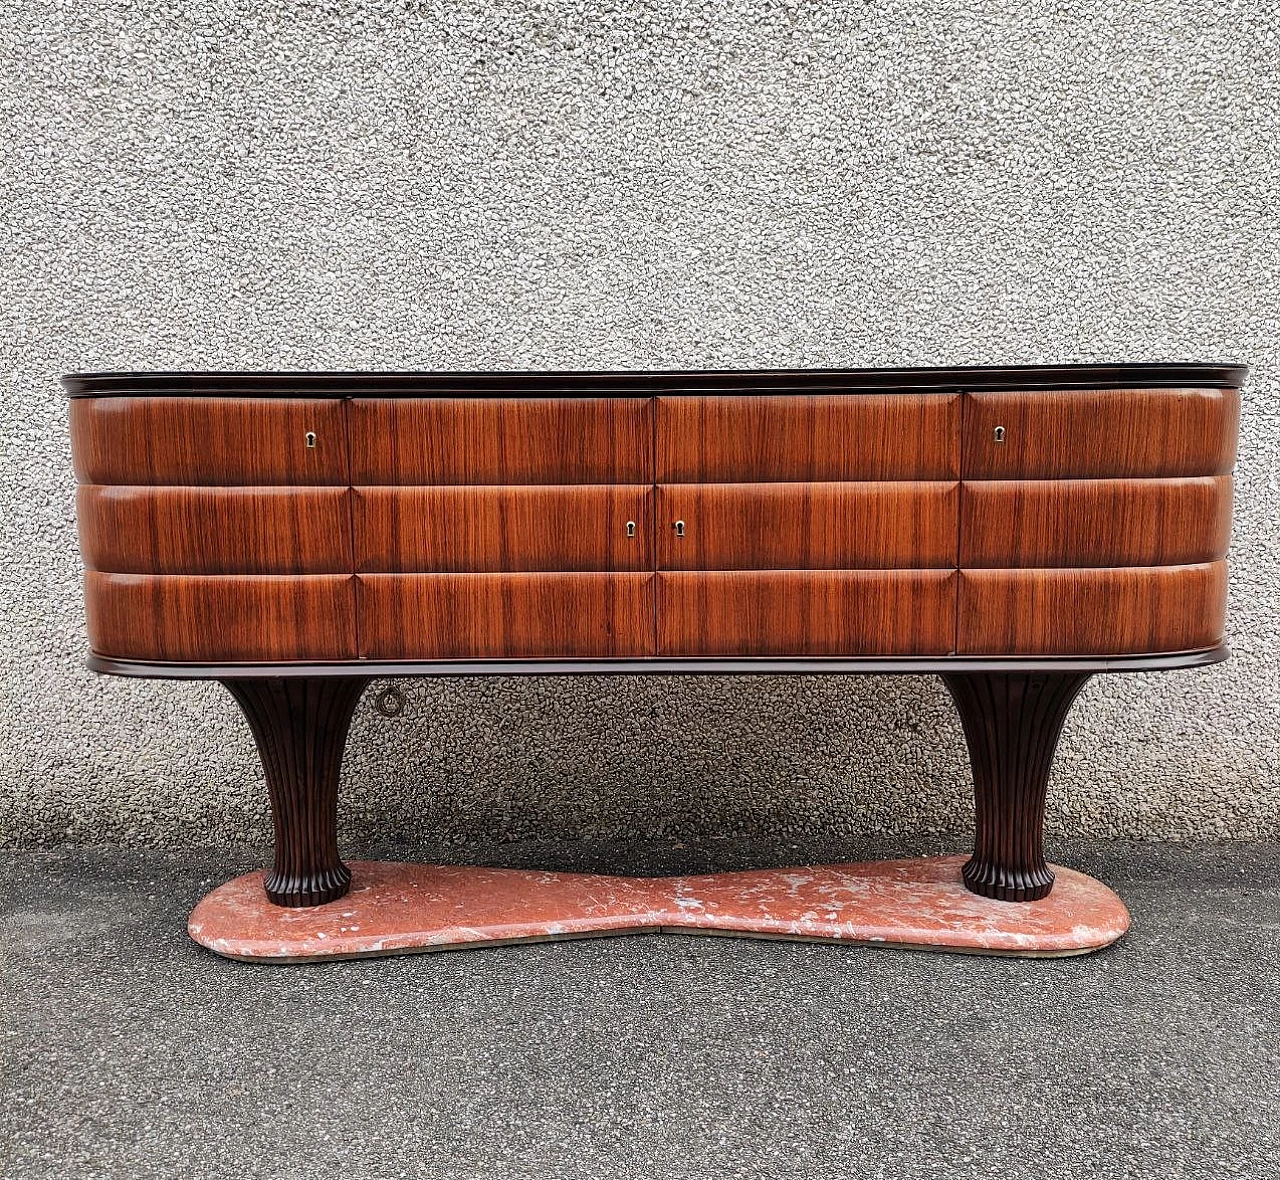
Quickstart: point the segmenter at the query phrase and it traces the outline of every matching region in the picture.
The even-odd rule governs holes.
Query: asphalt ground
[[[730,938],[628,936],[295,967],[263,967],[220,960],[187,940],[184,919],[199,897],[222,879],[260,864],[264,849],[171,853],[72,848],[10,853],[0,873],[0,1175],[6,1177],[422,1177],[476,1180],[759,1177],[1280,1177],[1280,844],[1224,843],[1196,846],[1058,842],[1050,858],[1105,879],[1129,904],[1134,928],[1117,946],[1086,958],[1036,961]],[[945,839],[928,846],[841,841],[839,845],[508,845],[489,848],[363,847],[347,855],[654,873],[854,859],[958,849]]]

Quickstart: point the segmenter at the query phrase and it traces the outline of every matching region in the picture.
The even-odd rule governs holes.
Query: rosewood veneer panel
[[[959,474],[960,395],[939,393],[867,394],[657,397],[658,482],[678,483],[843,481],[848,480],[946,480]]]
[[[80,485],[77,496],[77,512],[82,550],[87,568],[109,572],[171,574],[302,574],[351,572],[352,557],[349,492],[346,488],[155,488],[119,485]]]
[[[466,398],[356,399],[350,403],[353,484],[538,484],[653,483],[652,399],[644,398],[546,398]]]
[[[965,481],[962,494],[961,565],[967,567],[1165,566],[1211,562],[1225,557],[1230,534],[1233,481],[1227,476],[1174,479],[1122,480]]]
[[[743,572],[662,573],[658,575],[658,654],[666,656],[790,656],[917,655],[947,654],[954,651],[956,572],[940,570],[905,571]]]
[[[201,662],[247,662],[354,659],[356,655],[353,575],[267,576],[203,576],[115,574],[90,571],[85,574],[86,606],[90,643],[96,654],[124,659]]]
[[[1018,479],[1168,477],[1228,474],[1234,465],[1240,401],[1237,389],[1117,389],[978,393],[966,394],[963,473],[966,479]],[[1004,442],[995,442],[995,428],[1004,427]]]
[[[654,654],[654,574],[645,573],[517,573],[513,574],[369,574],[359,576],[361,656],[378,659],[551,658],[624,657]]]
[[[1223,636],[1227,585],[1225,561],[1211,563],[1145,568],[1083,569],[961,570],[959,648],[960,655],[1116,655],[1206,649],[1219,643]]]
[[[344,485],[348,483],[344,403],[330,399],[240,398],[116,397],[72,400],[70,411],[72,454],[77,477],[83,483],[151,485]],[[315,447],[307,447],[307,433],[315,434]]]
[[[646,571],[652,568],[653,487],[628,485],[533,486],[359,487],[353,495],[358,572]],[[635,536],[627,537],[627,522],[635,523]]]
[[[829,569],[955,567],[958,489],[955,482],[922,482],[695,484],[661,485],[658,490],[658,538],[659,568],[668,570]],[[685,521],[685,534],[678,537],[673,526],[676,520]]]

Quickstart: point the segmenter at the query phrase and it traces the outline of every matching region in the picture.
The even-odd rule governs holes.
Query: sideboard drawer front
[[[959,473],[960,403],[959,394],[904,394],[688,396],[657,398],[658,482],[676,483],[845,481],[850,480],[947,480]]]
[[[957,553],[958,484],[947,481],[921,482],[699,484],[662,485],[658,490],[659,569],[674,570],[918,569],[956,566]],[[676,522],[683,522],[683,535],[677,535]]]
[[[264,576],[161,576],[87,572],[85,577],[87,623],[91,645],[96,654],[123,659],[198,662],[255,662],[344,660],[356,657],[353,575],[286,577]]]
[[[355,529],[358,572],[403,572],[636,571],[652,568],[653,487],[628,485],[534,486],[500,487],[360,487],[355,490]]]
[[[1233,480],[1226,475],[1200,478],[1126,480],[965,481],[962,494],[962,567],[1087,567],[1183,565],[1217,561],[1225,557],[1230,535]]]
[[[658,575],[658,654],[665,656],[806,656],[945,655],[954,650],[957,575],[953,570],[886,571],[663,573]]]
[[[282,574],[347,573],[351,571],[351,530],[347,488],[328,487],[306,488],[160,488],[123,485],[82,485],[78,488],[77,513],[82,551],[87,568],[106,572],[169,574]]]
[[[70,412],[73,461],[78,479],[84,483],[150,485],[344,485],[348,483],[344,403],[334,399],[164,397],[116,397],[72,399]]]
[[[1223,639],[1227,583],[1225,561],[1201,564],[1147,568],[1088,569],[966,570],[961,572],[959,652],[963,655],[1089,656],[1152,653],[1205,649],[1217,645]]]
[[[360,484],[530,484],[653,483],[652,401],[647,398],[434,398],[430,399],[356,399],[351,405],[353,483]]]
[[[519,573],[515,574],[426,574],[360,575],[359,584],[361,655],[372,659],[603,658],[653,655],[654,613],[654,574]]]
[[[1235,461],[1240,400],[1238,391],[1230,389],[1141,389],[1133,390],[1086,390],[979,393],[967,395],[964,420],[964,474],[967,479],[1111,478],[1204,476],[1229,473]],[[1002,441],[996,441],[997,428],[1003,428]]]

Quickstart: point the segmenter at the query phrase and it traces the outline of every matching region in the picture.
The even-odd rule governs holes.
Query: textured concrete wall
[[[1232,559],[1231,664],[1213,670],[1095,680],[1069,721],[1053,784],[1050,827],[1082,834],[1176,837],[1280,833],[1277,631],[1278,110],[1277,19],[1269,4],[1010,2],[991,4],[563,4],[58,2],[31,0],[0,14],[1,184],[0,352],[4,407],[0,840],[212,843],[265,836],[269,818],[248,732],[220,687],[98,679],[85,671],[65,408],[55,381],[64,370],[120,368],[543,368],[956,364],[1144,360],[1236,360],[1249,363]],[[407,715],[391,722],[362,704],[345,769],[347,834],[493,836],[961,830],[968,825],[968,785],[959,728],[935,680],[489,680],[412,683]]]

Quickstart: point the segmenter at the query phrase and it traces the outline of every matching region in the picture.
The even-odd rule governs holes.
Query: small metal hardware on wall
[[[406,706],[406,697],[397,687],[388,686],[376,695],[374,702],[375,707],[380,714],[388,718],[398,717],[404,713]]]

